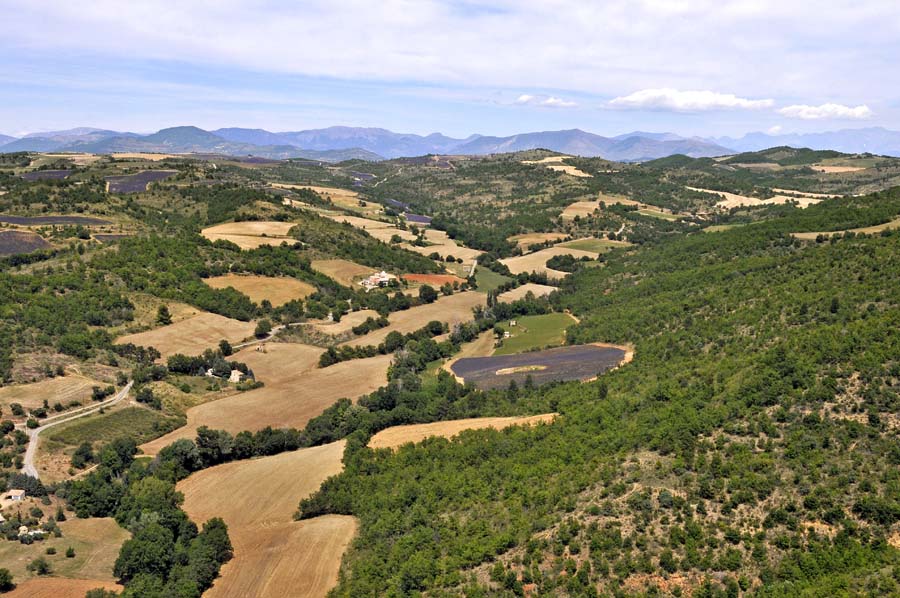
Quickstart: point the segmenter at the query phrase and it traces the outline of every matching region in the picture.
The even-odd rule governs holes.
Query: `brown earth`
[[[392,359],[391,355],[347,361],[325,368],[309,368],[309,355],[303,363],[291,366],[287,351],[281,354],[278,349],[291,343],[266,343],[266,353],[259,352],[252,356],[255,348],[251,347],[238,353],[235,359],[246,362],[265,385],[261,388],[202,404],[187,410],[187,425],[141,446],[146,454],[152,455],[165,446],[180,438],[194,438],[199,427],[204,425],[236,434],[242,430],[257,431],[267,426],[303,428],[311,420],[342,397],[354,399],[369,393],[386,384],[388,367]],[[270,355],[275,357],[267,364]],[[296,355],[302,350],[294,349]]]
[[[474,316],[472,310],[475,306],[486,304],[486,294],[472,291],[467,291],[440,297],[436,302],[415,307],[405,310],[391,313],[388,318],[390,325],[342,344],[356,346],[379,345],[391,331],[395,331],[405,334],[418,330],[433,320],[444,322],[451,326],[472,320]]]
[[[40,578],[34,578],[18,584],[15,590],[5,594],[5,598],[83,598],[88,591],[99,588],[103,588],[112,591],[121,591],[123,587],[111,581],[104,582],[92,580],[59,578],[55,577],[44,577]]]
[[[376,272],[375,268],[365,266],[343,259],[329,259],[325,260],[314,260],[310,263],[313,269],[331,278],[340,284],[347,286],[352,286],[358,280],[368,276]]]
[[[225,520],[234,546],[234,558],[222,568],[221,575],[206,595],[214,598],[275,597],[324,597],[336,583],[342,556],[356,532],[356,522],[353,517],[332,515],[296,522],[291,519],[300,500],[317,490],[323,481],[341,472],[344,440],[335,443],[252,460],[229,463],[198,472],[178,484],[178,490],[185,494],[184,509],[197,524],[217,515]]]
[[[179,353],[191,356],[201,354],[205,349],[215,347],[223,338],[234,344],[253,334],[255,327],[254,322],[243,322],[212,313],[202,313],[196,316],[165,326],[144,332],[122,336],[115,340],[116,344],[132,343],[136,345],[156,347],[165,359],[172,354]]]
[[[472,418],[392,427],[377,433],[369,441],[369,448],[396,448],[407,443],[417,443],[428,437],[438,436],[448,438],[453,437],[466,430],[490,428],[501,429],[512,426],[523,425],[532,425],[552,422],[557,414],[552,413],[532,416]]]
[[[258,304],[262,301],[268,299],[275,308],[295,299],[303,299],[316,292],[316,288],[310,284],[290,277],[274,277],[228,274],[223,276],[205,279],[204,282],[211,287],[218,289],[231,287],[247,296],[254,302]]]

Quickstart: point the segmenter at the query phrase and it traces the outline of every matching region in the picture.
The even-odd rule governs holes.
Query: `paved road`
[[[24,429],[29,437],[29,441],[23,461],[22,473],[39,479],[38,472],[34,464],[39,442],[39,434],[46,429],[89,415],[103,408],[116,404],[127,396],[133,385],[133,381],[131,381],[111,398],[102,402],[80,408],[74,411],[47,418],[42,425],[34,429]]]

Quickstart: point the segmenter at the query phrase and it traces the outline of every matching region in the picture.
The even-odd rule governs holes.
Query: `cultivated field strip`
[[[370,440],[368,446],[373,449],[382,448],[396,448],[408,443],[417,443],[429,437],[437,437],[452,438],[464,431],[489,428],[501,429],[513,426],[535,425],[541,423],[551,423],[557,414],[552,413],[530,416],[496,417],[472,418],[392,427],[377,433]]]
[[[236,343],[253,334],[255,323],[245,322],[210,313],[202,313],[185,320],[144,332],[122,336],[115,340],[117,344],[131,343],[141,346],[152,346],[159,351],[164,359],[173,354],[198,355],[208,348],[214,347],[223,339]]]

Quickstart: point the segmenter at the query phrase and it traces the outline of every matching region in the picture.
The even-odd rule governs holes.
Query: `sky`
[[[877,126],[900,130],[900,4],[893,0],[609,0],[501,0],[486,2],[459,0],[185,0],[89,0],[0,0],[0,133],[15,135],[88,126],[140,133],[188,123],[207,129],[231,126],[292,131],[336,125],[384,127],[398,132],[503,135],[531,131],[578,128],[608,136],[639,130],[711,137],[758,131],[790,133]]]

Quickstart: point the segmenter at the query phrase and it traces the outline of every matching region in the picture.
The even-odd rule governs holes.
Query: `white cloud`
[[[563,99],[558,97],[541,95],[522,94],[513,102],[518,105],[524,105],[557,108],[571,108],[579,106],[576,102]]]
[[[615,98],[608,103],[612,106],[623,108],[667,110],[682,112],[741,109],[760,109],[774,106],[774,100],[770,99],[753,100],[734,95],[705,90],[685,91],[669,88],[639,90],[629,95]]]
[[[827,103],[818,106],[802,105],[793,105],[782,108],[777,111],[782,115],[791,118],[796,118],[806,120],[839,119],[846,119],[857,120],[870,118],[874,115],[873,111],[866,105],[861,105],[853,107],[832,103]]]
[[[784,128],[780,125],[775,125],[767,129],[766,133],[770,135],[777,135],[781,133],[783,129]]]

